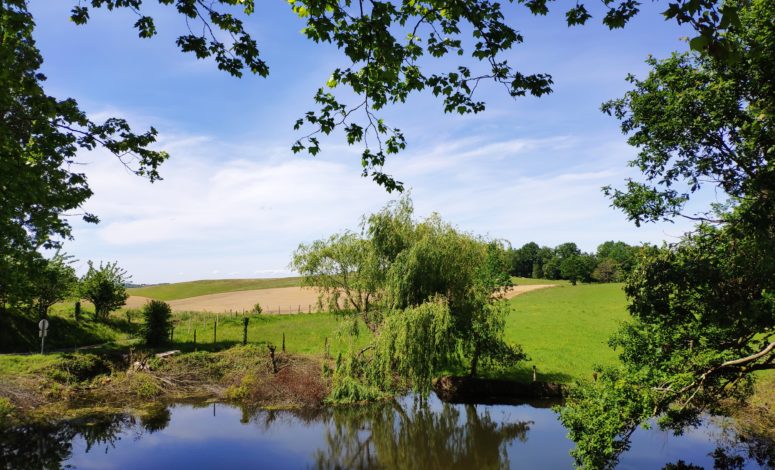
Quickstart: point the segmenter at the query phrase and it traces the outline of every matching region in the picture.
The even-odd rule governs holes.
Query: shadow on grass
[[[137,325],[130,324],[125,320],[111,318],[103,322],[96,321],[90,316],[85,316],[78,320],[60,315],[49,315],[49,326],[45,342],[47,350],[75,348],[109,342],[117,339],[120,334],[132,335],[136,333]],[[24,313],[16,311],[9,311],[4,315],[0,316],[0,353],[23,353],[36,352],[40,350],[40,343],[38,323],[39,319],[37,315]]]

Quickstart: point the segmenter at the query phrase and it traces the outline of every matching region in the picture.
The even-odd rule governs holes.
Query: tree
[[[37,305],[38,314],[41,319],[47,317],[48,310],[52,305],[65,299],[73,293],[78,283],[78,279],[75,270],[71,265],[71,261],[72,257],[58,252],[51,260],[44,260],[40,264],[40,269],[35,275],[31,294],[33,295]]]
[[[65,214],[78,210],[92,194],[84,174],[77,172],[77,152],[101,146],[111,152],[133,171],[154,181],[159,177],[157,168],[167,157],[166,153],[148,149],[156,140],[157,131],[153,128],[142,134],[134,133],[125,119],[110,118],[100,124],[90,120],[73,99],[59,100],[46,94],[42,84],[47,78],[38,71],[43,60],[33,38],[34,23],[24,0],[3,0],[0,6],[0,111],[4,121],[0,129],[0,186],[3,196],[0,212],[0,269],[4,279],[10,279],[9,286],[0,286],[0,298],[34,276],[35,267],[39,262],[38,249],[59,249],[63,240],[71,236],[71,228]],[[84,213],[84,221],[97,222],[97,216]]]
[[[171,307],[165,302],[156,300],[152,300],[143,306],[142,313],[144,320],[141,332],[145,343],[149,346],[161,346],[169,342],[170,336],[173,326],[172,320]]]
[[[569,280],[573,286],[578,282],[590,282],[592,278],[592,273],[596,265],[596,259],[593,255],[582,253],[564,258],[560,261],[560,273],[563,278]]]
[[[619,453],[627,448],[632,431],[653,416],[659,416],[660,425],[678,431],[695,422],[701,412],[718,410],[724,398],[744,399],[752,393],[753,372],[775,368],[775,166],[775,107],[775,1],[769,0],[727,3],[740,11],[740,26],[725,37],[736,59],[725,62],[709,54],[678,54],[661,61],[649,59],[652,70],[645,80],[629,77],[635,88],[623,98],[604,105],[604,110],[618,116],[631,144],[641,149],[633,164],[644,171],[645,182],[628,181],[625,190],[607,189],[614,202],[635,224],[681,216],[699,220],[701,225],[674,245],[644,249],[626,285],[632,319],[612,338],[611,344],[619,349],[623,366],[600,371],[598,383],[579,389],[560,415],[578,446],[574,452],[578,464],[601,469],[614,466]],[[704,214],[683,214],[685,205],[695,191],[708,184],[732,196],[729,206],[717,205]]]
[[[598,246],[596,253],[599,260],[610,259],[616,262],[624,273],[629,273],[634,265],[638,250],[638,248],[627,244],[621,241],[606,241]]]
[[[345,309],[361,313],[370,311],[373,304],[377,302],[381,293],[378,288],[385,274],[380,268],[374,249],[370,242],[351,232],[333,235],[326,240],[319,240],[307,245],[302,243],[295,252],[290,266],[303,277],[303,284],[316,287],[327,298],[329,310],[338,311]]]
[[[405,197],[364,219],[361,237],[349,232],[301,247],[296,253],[292,265],[301,267],[305,284],[319,287],[324,290],[343,290],[347,282],[349,293],[344,297],[358,299],[356,286],[367,286],[373,294],[367,310],[352,308],[375,333],[374,343],[360,352],[352,351],[349,357],[340,361],[335,374],[334,400],[360,399],[369,396],[354,380],[374,388],[384,390],[396,386],[395,373],[401,381],[409,381],[418,392],[427,396],[433,376],[444,364],[467,361],[471,374],[476,374],[480,363],[492,366],[511,364],[523,358],[522,349],[504,342],[506,306],[500,302],[503,292],[511,285],[506,243],[482,239],[458,231],[435,214],[419,222],[414,221],[411,200]]]
[[[530,242],[517,249],[511,250],[512,258],[511,274],[520,277],[531,277],[535,265],[540,261],[539,256],[540,247],[535,242]]]
[[[622,272],[621,265],[615,260],[611,258],[603,258],[597,265],[592,273],[592,278],[599,282],[606,283],[620,281],[622,276]]]
[[[101,263],[97,269],[90,260],[88,271],[81,280],[79,289],[81,297],[92,302],[95,308],[95,317],[100,320],[106,321],[110,312],[123,306],[128,296],[125,285],[129,278],[125,270],[119,267],[116,262],[105,264]]]

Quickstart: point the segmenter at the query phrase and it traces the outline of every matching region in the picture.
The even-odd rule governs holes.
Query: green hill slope
[[[300,286],[301,277],[289,277],[285,278],[257,279],[237,279],[203,280],[126,289],[130,295],[147,297],[159,300],[174,300],[204,295],[228,292],[261,289]]]
[[[531,360],[519,374],[525,378],[533,364],[537,367],[539,379],[566,382],[579,378],[591,379],[593,364],[614,364],[618,354],[607,345],[608,338],[616,331],[619,324],[628,318],[626,310],[626,298],[621,284],[592,284],[590,285],[564,286],[540,290],[517,296],[510,300],[512,311],[507,319],[506,336],[508,340],[522,345]]]

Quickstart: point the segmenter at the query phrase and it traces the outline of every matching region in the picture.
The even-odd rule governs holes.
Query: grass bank
[[[127,289],[130,295],[147,297],[159,300],[174,300],[204,295],[240,291],[261,289],[299,286],[302,278],[296,277],[288,277],[286,278],[256,279],[235,279],[213,280],[204,280],[158,285]]]

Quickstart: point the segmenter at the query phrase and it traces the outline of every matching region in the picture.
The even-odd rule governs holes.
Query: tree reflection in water
[[[508,468],[510,464],[507,452],[507,445],[514,440],[525,441],[532,422],[499,423],[492,419],[488,411],[480,412],[472,404],[462,408],[445,404],[438,411],[425,404],[416,403],[407,411],[397,402],[386,404],[332,409],[327,411],[324,447],[315,451],[312,466],[321,469],[349,468],[354,469],[381,468]]]
[[[326,408],[321,410],[277,411],[243,409],[241,417],[226,413],[222,419],[238,419],[249,426],[239,426],[241,433],[255,437],[267,436],[267,445],[275,445],[273,436],[283,435],[285,429],[319,429],[320,433],[308,448],[298,449],[307,466],[323,469],[412,468],[443,469],[464,468],[510,468],[509,450],[514,441],[525,442],[534,423],[530,421],[512,421],[491,415],[489,407],[468,405],[426,404],[405,400],[365,406]],[[169,406],[160,404],[152,407],[138,418],[128,414],[101,415],[49,424],[0,429],[0,469],[55,469],[63,467],[77,453],[108,453],[115,447],[129,448],[146,434],[159,433],[163,442],[169,444],[178,442],[175,432],[164,432],[178,412],[189,413],[200,406],[193,404]],[[718,470],[742,469],[754,462],[766,468],[775,465],[775,447],[771,441],[751,434],[741,437],[728,429],[717,436],[715,450],[709,454]],[[565,444],[564,432],[546,440],[546,435],[538,439],[549,453],[555,445]],[[696,470],[698,466],[680,460],[664,466],[664,470]],[[210,437],[206,434],[190,443],[182,443],[177,452],[187,452]],[[129,454],[123,452],[125,460],[114,462],[130,468],[136,463]],[[226,441],[214,441],[224,453],[231,451]],[[253,447],[258,458],[265,450],[259,445]],[[196,419],[211,419],[209,412]],[[73,442],[80,439],[82,443],[74,450]],[[229,422],[221,422],[222,426],[230,428]],[[197,461],[204,465],[217,462]]]

